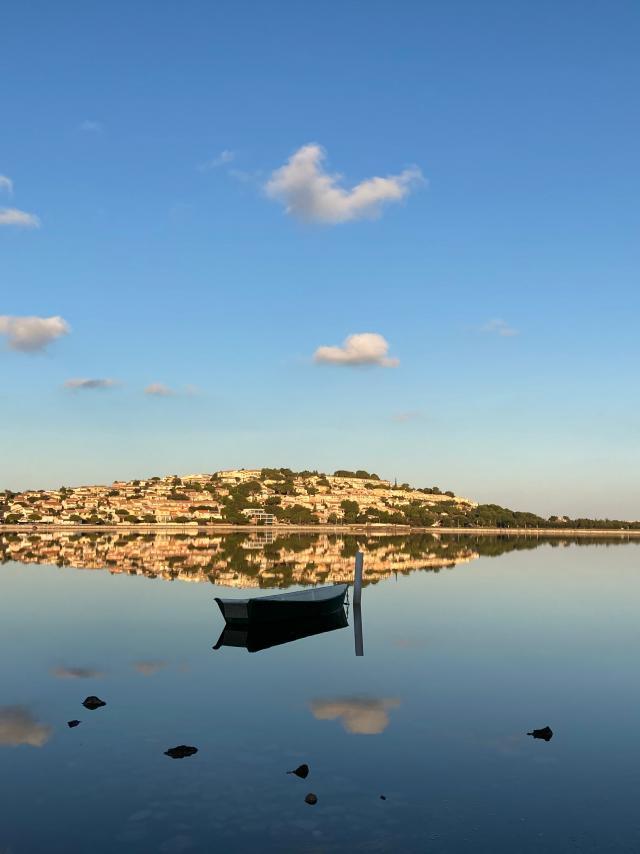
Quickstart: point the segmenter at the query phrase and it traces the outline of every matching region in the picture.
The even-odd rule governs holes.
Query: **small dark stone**
[[[106,706],[106,702],[95,696],[89,696],[83,701],[82,705],[89,710],[94,710]]]
[[[314,805],[316,804],[318,800],[317,796],[313,793],[308,793],[305,798],[305,802],[310,805]]]
[[[74,728],[80,725],[81,721],[79,720],[74,720],[76,719],[67,722],[67,726],[70,728]]]
[[[542,739],[546,741],[550,741],[553,736],[553,732],[549,726],[540,729],[536,729],[526,734],[538,739]]]
[[[302,764],[295,769],[286,773],[295,775],[300,778],[304,779],[308,776],[309,772],[309,767],[306,763]]]
[[[382,800],[386,800],[387,799],[385,795],[380,795],[380,799]]]
[[[180,745],[165,751],[165,754],[173,759],[180,759],[189,757],[197,753],[199,751],[196,747],[184,745]]]

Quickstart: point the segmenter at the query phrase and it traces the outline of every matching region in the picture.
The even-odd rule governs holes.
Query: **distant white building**
[[[255,524],[261,523],[267,525],[274,525],[276,522],[276,518],[274,514],[264,510],[263,508],[255,507],[251,508],[247,508],[241,511],[243,515],[250,519]]]

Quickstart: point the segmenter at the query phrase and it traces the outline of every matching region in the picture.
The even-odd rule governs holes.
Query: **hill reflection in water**
[[[259,532],[220,533],[194,532],[184,533],[96,532],[0,533],[0,562],[14,561],[27,564],[52,564],[77,568],[106,570],[113,574],[125,573],[163,579],[213,583],[222,586],[242,588],[285,588],[295,585],[310,585],[345,582],[352,580],[354,555],[358,549],[366,554],[365,584],[375,583],[391,576],[419,571],[438,571],[474,561],[482,556],[496,556],[515,550],[534,549],[543,544],[562,547],[572,544],[611,546],[618,542],[586,537],[568,538],[462,535],[416,534],[361,536],[320,533],[283,533],[267,530]]]

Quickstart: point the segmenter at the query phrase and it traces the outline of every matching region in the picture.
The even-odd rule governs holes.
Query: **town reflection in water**
[[[258,532],[217,533],[201,532],[178,533],[172,532],[145,533],[133,532],[25,532],[0,534],[0,563],[14,561],[26,564],[50,564],[77,568],[106,570],[113,574],[130,574],[162,579],[212,583],[221,586],[241,588],[285,588],[295,585],[328,584],[353,581],[354,554],[359,550],[366,552],[364,585],[417,571],[438,571],[474,561],[482,556],[497,556],[514,550],[533,549],[544,544],[560,547],[573,543],[585,545],[604,542],[590,537],[566,538],[466,535],[413,534],[364,536],[321,533],[284,533],[267,530]]]

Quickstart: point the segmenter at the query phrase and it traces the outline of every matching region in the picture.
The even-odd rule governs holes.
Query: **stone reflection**
[[[35,747],[41,747],[49,740],[52,730],[50,726],[37,721],[28,708],[20,705],[14,706],[0,706],[0,746],[10,746],[29,745]]]
[[[195,530],[187,533],[145,533],[60,531],[44,533],[23,532],[0,535],[0,562],[13,561],[106,570],[113,574],[143,575],[150,578],[214,583],[223,586],[243,588],[284,588],[296,584],[308,585],[347,582],[352,581],[354,556],[359,549],[365,552],[365,585],[398,575],[405,575],[415,571],[438,571],[475,560],[479,555],[474,541],[444,539],[435,534],[357,536],[322,533],[277,533],[271,530],[220,534]]]
[[[388,711],[399,706],[401,701],[396,698],[335,698],[323,700],[318,699],[311,701],[310,706],[313,715],[319,720],[340,720],[345,730],[354,734],[381,734],[388,726],[390,722]]]

